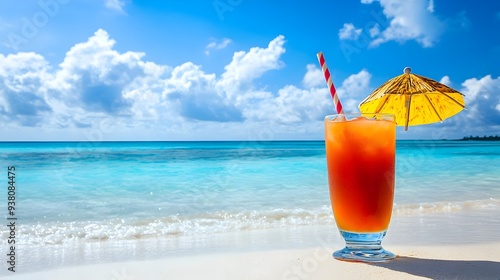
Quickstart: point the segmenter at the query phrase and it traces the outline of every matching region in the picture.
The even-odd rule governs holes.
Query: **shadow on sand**
[[[432,279],[493,279],[500,280],[500,262],[476,260],[450,260],[428,259],[401,256],[394,260],[386,263],[373,264],[373,265],[422,277],[426,277]]]

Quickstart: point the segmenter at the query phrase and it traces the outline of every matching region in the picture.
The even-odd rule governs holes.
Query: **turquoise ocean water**
[[[235,232],[257,229],[270,229],[291,226],[333,224],[328,193],[324,141],[243,142],[32,142],[0,143],[0,181],[5,190],[0,190],[2,216],[7,217],[7,166],[16,166],[16,215],[18,219],[18,243],[26,245],[61,244],[78,240],[133,240],[160,237],[174,237],[211,233]],[[410,216],[473,209],[500,209],[500,142],[464,141],[397,141],[395,216]],[[7,242],[8,232],[2,227],[2,244]]]

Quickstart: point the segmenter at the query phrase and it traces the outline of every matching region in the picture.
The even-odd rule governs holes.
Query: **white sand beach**
[[[33,274],[22,274],[11,279],[38,279],[42,280],[71,279],[110,279],[121,280],[144,279],[158,280],[193,279],[285,279],[289,280],[304,279],[500,279],[500,242],[495,243],[431,246],[395,246],[390,248],[399,255],[396,260],[387,263],[377,264],[352,263],[338,261],[332,258],[329,249],[321,247],[297,250],[289,250],[223,254],[211,254],[196,256],[171,258],[148,261],[125,262],[72,267],[47,271]]]

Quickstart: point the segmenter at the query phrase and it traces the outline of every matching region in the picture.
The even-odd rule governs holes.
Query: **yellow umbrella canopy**
[[[406,67],[403,74],[389,80],[374,91],[364,100],[360,103],[359,108],[362,113],[389,113],[394,114],[397,125],[401,126],[405,125],[405,131],[410,126],[440,122],[460,112],[465,108],[465,104],[463,94],[445,85],[428,78],[411,73],[411,68]]]

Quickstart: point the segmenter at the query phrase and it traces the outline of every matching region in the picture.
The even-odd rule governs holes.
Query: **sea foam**
[[[329,204],[312,209],[292,208],[280,208],[257,211],[218,211],[193,215],[172,215],[160,218],[130,219],[115,219],[100,221],[82,221],[24,224],[19,230],[19,244],[60,244],[71,241],[80,240],[94,241],[115,240],[131,240],[162,237],[173,237],[256,230],[292,227],[323,225],[334,225],[334,219]],[[491,198],[486,200],[459,201],[455,202],[445,201],[433,203],[401,204],[395,204],[393,210],[393,217],[427,215],[474,210],[491,210],[495,212],[500,209],[500,199]],[[5,243],[7,231],[2,230],[2,242]]]

